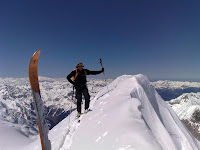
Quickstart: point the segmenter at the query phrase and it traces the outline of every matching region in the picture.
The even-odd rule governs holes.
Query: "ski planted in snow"
[[[38,72],[37,74],[38,66],[38,62],[40,54],[40,50],[38,50],[38,51],[34,53],[30,62],[29,69],[29,77],[32,90],[33,96],[33,102],[36,114],[38,125],[40,135],[42,150],[51,150],[51,143],[49,139],[48,140],[48,135],[49,129],[47,123],[46,125],[45,116],[43,102],[41,98],[39,85],[38,78]]]

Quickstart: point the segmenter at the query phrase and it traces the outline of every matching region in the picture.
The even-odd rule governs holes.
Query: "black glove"
[[[104,72],[104,68],[102,68],[101,72]]]
[[[76,82],[74,82],[72,83],[75,88],[77,84],[76,83]]]

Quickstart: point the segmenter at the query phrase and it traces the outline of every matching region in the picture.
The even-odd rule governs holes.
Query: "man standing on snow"
[[[90,100],[90,96],[88,92],[88,89],[86,83],[87,83],[86,76],[87,75],[96,75],[101,73],[105,71],[104,70],[103,66],[101,71],[91,71],[87,69],[83,69],[84,67],[85,66],[81,63],[78,63],[76,67],[78,69],[74,69],[67,77],[67,80],[75,87],[76,91],[77,107],[77,113],[78,111],[77,117],[80,117],[81,113],[82,94],[84,95],[85,99],[85,113],[87,113],[89,108]],[[73,82],[71,79],[73,76]]]

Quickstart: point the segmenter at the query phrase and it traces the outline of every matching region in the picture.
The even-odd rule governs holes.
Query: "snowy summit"
[[[169,103],[169,104],[173,109],[179,117],[184,123],[194,136],[199,140],[200,140],[200,104],[200,94],[199,92],[197,93],[185,93],[175,99],[173,99],[167,103]]]
[[[68,117],[62,121],[51,130],[50,129],[49,137],[51,141],[53,150],[128,150],[200,150],[200,143],[192,136],[179,119],[170,106],[169,107],[159,95],[144,75],[139,74],[135,76],[129,75],[120,76],[109,85],[109,86],[102,89],[91,102],[91,111],[87,114],[83,114],[80,118],[80,123],[75,117],[77,112],[74,112]],[[38,139],[27,147],[24,147],[24,150],[40,150],[40,140],[38,136]]]

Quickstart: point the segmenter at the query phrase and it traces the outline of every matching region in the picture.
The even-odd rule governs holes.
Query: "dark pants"
[[[77,106],[77,110],[80,114],[81,113],[81,109],[82,99],[82,93],[84,95],[85,101],[85,109],[88,109],[89,108],[90,100],[90,96],[88,92],[87,86],[83,86],[81,87],[76,87],[76,92]]]

